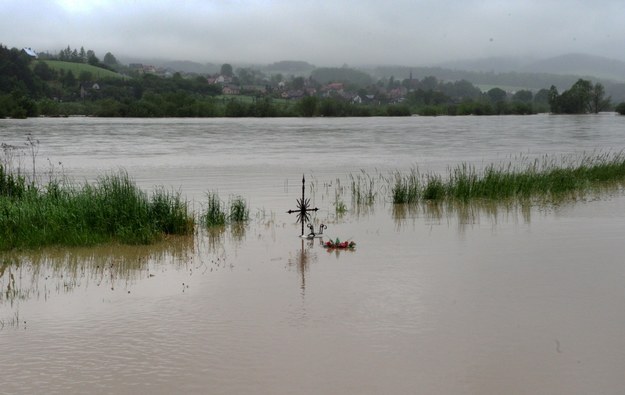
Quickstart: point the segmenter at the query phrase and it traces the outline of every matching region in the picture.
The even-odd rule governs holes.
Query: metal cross
[[[305,178],[303,174],[302,183],[302,198],[297,200],[298,209],[294,210],[288,210],[287,213],[297,213],[297,222],[301,222],[301,236],[304,236],[304,227],[306,222],[310,222],[310,216],[309,212],[314,211],[314,212],[318,211],[318,208],[310,208],[310,198],[306,199],[305,196]]]

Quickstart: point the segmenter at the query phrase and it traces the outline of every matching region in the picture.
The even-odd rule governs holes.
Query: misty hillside
[[[526,65],[519,71],[574,75],[589,76],[604,79],[610,79],[625,82],[625,62],[618,60],[583,54],[568,54],[537,61]]]
[[[279,61],[263,67],[260,69],[270,74],[279,74],[299,76],[308,76],[315,70],[315,66],[304,61]]]
[[[612,96],[613,101],[625,101],[625,62],[596,56],[577,54],[569,54],[540,60],[508,57],[496,57],[449,62],[433,67],[413,66],[390,66],[356,67],[371,75],[374,80],[393,78],[397,80],[407,79],[411,76],[416,79],[422,79],[429,76],[433,76],[440,80],[449,81],[466,80],[485,90],[496,86],[508,91],[527,89],[535,91],[555,85],[560,91],[568,89],[579,77],[602,83],[605,87],[608,95]],[[280,74],[306,77],[315,74],[316,66],[304,61],[278,61],[271,64],[250,66],[233,64],[235,70],[240,67],[249,67],[267,74]],[[123,59],[127,62],[149,64],[175,71],[202,74],[213,74],[219,72],[221,64],[211,63],[204,64],[190,61]]]
[[[512,57],[486,57],[488,58],[470,59],[458,60],[435,64],[436,67],[453,70],[459,70],[477,72],[494,72],[498,73],[519,71],[534,60]]]
[[[625,82],[625,62],[619,60],[584,54],[566,54],[543,59],[538,59],[511,57],[495,57],[453,61],[436,65],[446,69],[491,73],[536,73],[588,77],[592,78]]]
[[[120,61],[125,64],[131,64],[135,63],[156,66],[154,67],[162,68],[176,72],[202,74],[211,74],[219,72],[221,64],[206,63],[202,63],[186,60],[174,60],[150,58],[142,58],[120,57]]]

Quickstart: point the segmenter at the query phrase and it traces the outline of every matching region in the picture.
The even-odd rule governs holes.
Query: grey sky
[[[319,66],[373,64],[425,65],[443,61],[494,56],[549,56],[567,53],[585,53],[625,60],[625,2],[621,0],[558,1],[554,0],[331,0],[325,1],[297,0],[0,0],[0,42],[7,47],[31,47],[39,51],[56,52],[65,47],[93,49],[101,59],[108,50],[118,57],[133,56],[209,62],[243,62],[266,63],[282,60],[304,60]]]

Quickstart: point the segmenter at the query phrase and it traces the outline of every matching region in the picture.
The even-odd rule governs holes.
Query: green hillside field
[[[71,71],[77,77],[83,72],[91,73],[94,79],[111,78],[125,78],[121,74],[105,69],[101,68],[88,64],[69,62],[54,60],[42,60],[51,68],[56,71],[63,70],[66,72]]]

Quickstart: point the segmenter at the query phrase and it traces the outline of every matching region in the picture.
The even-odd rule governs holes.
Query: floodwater
[[[394,171],[442,172],[461,161],[480,166],[494,162],[519,162],[539,157],[617,152],[625,149],[625,117],[604,114],[583,116],[438,117],[434,118],[133,120],[89,118],[0,120],[0,142],[23,146],[27,132],[38,140],[35,168],[39,178],[53,172],[79,182],[124,168],[145,190],[161,185],[180,192],[199,213],[208,191],[217,191],[223,199],[238,194],[248,201],[252,218],[249,224],[213,233],[199,229],[193,237],[173,238],[154,246],[105,246],[79,249],[57,248],[0,255],[0,394],[66,393],[353,394],[625,394],[625,259],[625,192],[618,188],[552,204],[485,204],[395,207],[389,201],[386,179]],[[306,194],[320,210],[313,215],[314,225],[327,224],[324,239],[302,240],[294,216],[286,213],[301,195],[301,176],[306,176]],[[352,201],[352,183],[374,187],[375,201],[371,206]],[[358,245],[354,251],[328,251],[320,244],[329,237],[354,240]],[[26,170],[33,168],[31,155],[15,157]],[[344,215],[335,210],[337,200],[348,206]]]

